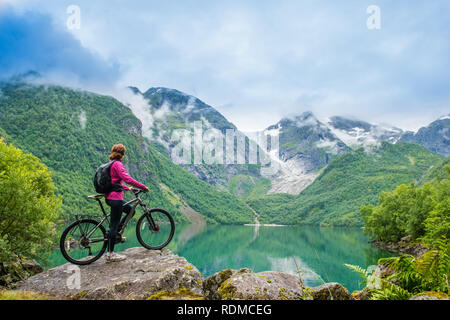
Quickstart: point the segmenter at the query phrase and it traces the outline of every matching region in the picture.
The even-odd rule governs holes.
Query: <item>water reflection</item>
[[[247,267],[256,272],[271,270],[295,274],[299,268],[304,282],[307,286],[314,286],[326,282],[339,282],[351,291],[359,289],[361,280],[359,275],[345,267],[344,263],[357,265],[364,267],[375,264],[379,258],[392,255],[368,244],[367,239],[362,233],[361,229],[305,227],[295,226],[280,227],[250,226],[192,225],[177,225],[174,238],[169,245],[169,249],[183,257],[196,266],[205,277],[227,268],[236,269]],[[136,238],[134,228],[129,226],[126,233],[127,242],[116,246],[118,251],[131,247],[140,246]],[[55,251],[51,259],[51,266],[59,265],[65,263],[60,253]]]

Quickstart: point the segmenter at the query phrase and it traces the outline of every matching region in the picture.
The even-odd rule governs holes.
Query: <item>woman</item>
[[[107,261],[121,261],[125,259],[125,256],[114,253],[114,246],[117,238],[124,240],[118,232],[119,226],[123,224],[126,218],[126,214],[120,222],[123,211],[129,213],[131,209],[131,205],[125,205],[124,207],[125,202],[123,199],[123,191],[118,192],[114,191],[106,195],[106,203],[111,207],[110,226],[108,244],[108,252],[106,256]],[[111,161],[116,160],[111,166],[111,181],[113,184],[120,183],[125,191],[131,190],[130,188],[122,184],[122,181],[137,188],[144,190],[147,192],[149,191],[148,187],[131,178],[127,172],[122,162],[126,149],[122,144],[117,144],[112,147],[110,158]]]

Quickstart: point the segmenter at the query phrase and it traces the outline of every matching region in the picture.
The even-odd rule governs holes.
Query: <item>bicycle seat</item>
[[[97,200],[102,198],[106,196],[105,194],[99,194],[95,195],[91,195],[87,196],[88,198]]]

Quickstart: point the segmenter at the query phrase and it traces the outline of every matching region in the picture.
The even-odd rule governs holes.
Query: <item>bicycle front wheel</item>
[[[145,213],[139,218],[136,227],[136,232],[137,238],[141,245],[146,248],[152,250],[160,250],[169,244],[174,234],[175,226],[172,216],[166,211],[162,209],[152,209]]]
[[[65,229],[60,238],[60,249],[62,254],[66,260],[74,264],[81,265],[86,265],[95,261],[101,257],[105,251],[107,246],[107,237],[105,228],[95,220],[87,219],[83,219],[74,222]]]

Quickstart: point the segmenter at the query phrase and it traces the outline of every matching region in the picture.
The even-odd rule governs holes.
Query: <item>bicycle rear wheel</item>
[[[152,209],[145,213],[139,218],[136,227],[136,232],[137,238],[141,245],[146,248],[152,250],[160,250],[169,244],[174,234],[175,226],[172,216],[166,211],[162,209]]]
[[[107,246],[107,240],[106,231],[103,225],[99,225],[99,222],[89,219],[83,219],[74,222],[65,229],[60,238],[60,249],[62,254],[66,260],[74,264],[81,265],[86,265],[95,261],[101,257],[105,251]]]

